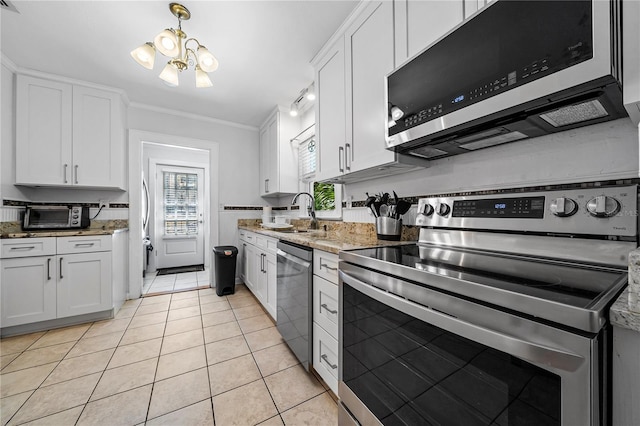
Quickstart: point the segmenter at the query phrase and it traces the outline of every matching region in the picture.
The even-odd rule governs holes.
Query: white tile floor
[[[210,285],[210,269],[206,267],[204,271],[173,274],[157,276],[157,272],[147,273],[144,279],[142,295],[167,292],[188,290]]]
[[[273,322],[247,288],[240,284],[233,295],[218,297],[213,288],[154,296],[128,301],[113,319],[13,337],[0,340],[0,425],[88,425],[128,426],[153,425],[215,426],[236,425],[296,425],[337,426],[337,406],[327,387],[306,372],[284,342]]]

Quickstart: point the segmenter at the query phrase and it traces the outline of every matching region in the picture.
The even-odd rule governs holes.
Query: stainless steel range
[[[610,326],[607,319],[609,306],[627,283],[627,254],[638,246],[638,193],[636,185],[628,186],[420,199],[416,224],[421,227],[418,243],[340,252],[340,424],[483,425],[600,425],[609,423]]]

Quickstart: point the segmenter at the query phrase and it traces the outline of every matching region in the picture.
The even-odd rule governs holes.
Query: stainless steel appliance
[[[609,423],[610,326],[607,319],[609,306],[627,284],[627,254],[638,246],[637,186],[598,188],[420,199],[416,224],[421,227],[418,243],[340,252],[339,398],[341,424],[352,423],[354,418],[362,424],[523,425],[603,425]]]
[[[44,206],[36,205],[31,205],[26,207],[22,225],[24,230],[68,229],[75,229],[86,228],[90,226],[89,208],[80,206],[68,205],[61,205],[57,206],[49,205]]]
[[[481,11],[391,73],[386,79],[389,116],[387,131],[387,146],[397,152],[432,159],[464,153],[487,147],[627,116],[622,99],[621,38],[622,2],[618,0],[518,1],[499,0],[489,4]],[[639,70],[628,69],[625,76],[629,83],[638,79]]]
[[[312,273],[313,249],[285,241],[280,240],[277,244],[277,329],[303,366],[308,372],[312,354]]]

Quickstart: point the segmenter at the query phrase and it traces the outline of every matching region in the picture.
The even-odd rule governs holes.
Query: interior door
[[[203,168],[181,167],[157,164],[155,176],[156,181],[155,214],[156,238],[158,242],[156,253],[156,260],[157,268],[166,268],[204,264],[204,234],[203,215],[204,193],[204,172]]]

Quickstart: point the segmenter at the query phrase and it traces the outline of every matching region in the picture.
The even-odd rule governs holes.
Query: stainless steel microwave
[[[386,80],[388,110],[387,147],[399,153],[432,159],[464,153],[504,143],[547,134],[627,116],[622,99],[621,38],[622,0],[549,0],[530,1],[496,0],[389,74]]]
[[[80,229],[89,227],[90,224],[89,211],[88,207],[68,205],[52,206],[47,206],[31,205],[26,208],[23,221],[23,230],[30,230],[59,229]]]

